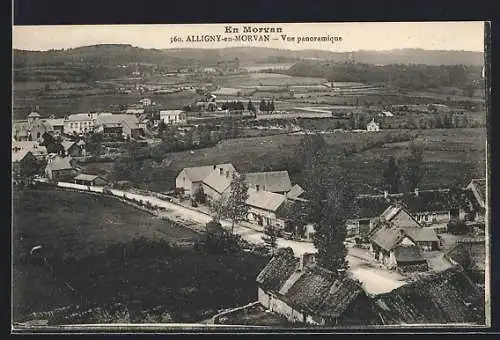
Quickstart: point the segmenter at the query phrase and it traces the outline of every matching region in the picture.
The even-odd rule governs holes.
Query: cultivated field
[[[119,105],[126,105],[135,104],[146,95],[134,94],[113,94],[87,95],[83,90],[78,95],[61,98],[49,98],[14,95],[13,116],[14,119],[25,119],[34,106],[39,106],[39,112],[43,117],[47,117],[52,114],[59,118],[69,113],[97,111],[108,111],[113,109],[117,109]],[[183,92],[182,93],[155,95],[147,95],[147,97],[152,99],[159,107],[167,109],[178,109],[197,100],[199,96],[190,92]]]

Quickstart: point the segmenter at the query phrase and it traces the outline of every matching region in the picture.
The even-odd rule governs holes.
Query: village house
[[[82,173],[73,178],[75,184],[85,185],[90,186],[105,186],[110,182],[104,178],[100,176],[96,175],[84,174]]]
[[[80,140],[76,142],[72,141],[65,141],[61,142],[62,147],[63,146],[66,156],[77,157],[84,157],[86,154],[85,146],[85,142],[82,140]]]
[[[231,164],[220,164],[216,165],[210,165],[194,167],[185,168],[177,175],[176,180],[176,188],[182,188],[187,196],[188,195],[193,196],[200,187],[202,187],[202,182],[211,172],[221,168],[225,171],[235,172],[235,167]]]
[[[249,189],[248,192],[249,195],[246,203],[249,207],[247,218],[250,222],[254,222],[261,226],[271,225],[283,230],[286,226],[286,216],[280,215],[278,211],[281,206],[285,203],[286,197],[283,195],[267,191],[261,190],[257,187],[257,189]]]
[[[452,196],[452,191],[448,189],[430,190],[422,190],[416,189],[412,192],[391,194],[387,193],[374,195],[361,195],[356,198],[359,211],[356,218],[350,219],[347,224],[348,232],[350,236],[365,236],[374,226],[374,222],[378,220],[381,214],[392,204],[398,204],[404,207],[407,213],[411,215],[419,224],[433,228],[437,231],[441,231],[446,230],[446,226],[449,221],[454,218],[458,218],[460,213],[460,206],[453,203]]]
[[[216,167],[216,169],[213,169],[209,175],[203,179],[202,184],[203,190],[206,197],[209,202],[213,202],[219,200],[223,196],[229,194],[230,186],[232,179],[233,174],[237,172],[230,164],[226,167],[222,166]]]
[[[12,173],[12,177],[15,178],[21,174],[21,169],[25,166],[31,164],[35,164],[37,161],[36,157],[33,155],[31,151],[24,149],[16,149],[12,151],[12,156],[11,160],[12,166],[11,171]]]
[[[61,181],[68,180],[73,178],[76,171],[76,169],[72,166],[71,161],[71,157],[60,157],[55,155],[51,155],[47,160],[47,164],[44,171],[46,177],[53,181]]]
[[[257,190],[263,190],[279,194],[284,194],[290,191],[292,187],[288,172],[289,171],[283,171],[258,172],[250,173],[245,173],[246,181],[250,188]]]
[[[38,141],[14,141],[13,139],[12,144],[12,149],[13,153],[16,152],[24,152],[24,151],[28,152],[28,151],[32,153],[38,160],[43,160],[47,155],[47,150],[45,146],[40,145]]]
[[[377,124],[373,118],[368,124],[367,123],[366,130],[369,132],[375,132],[380,131],[380,127],[378,123]]]
[[[428,270],[427,262],[423,256],[420,248],[416,242],[407,234],[405,229],[396,229],[388,227],[383,227],[376,232],[370,239],[370,249],[376,260],[381,263],[392,269],[398,269],[406,271],[411,271],[415,270],[420,271],[424,271]]]
[[[186,124],[187,122],[187,115],[184,111],[180,110],[160,110],[159,113],[159,119],[168,125],[179,125]]]
[[[49,128],[50,132],[55,135],[62,135],[64,132],[64,119],[62,118],[55,118],[51,117],[51,118],[44,120],[46,124]]]
[[[152,104],[152,100],[148,98],[144,98],[140,100],[139,101],[139,102],[142,106],[147,107],[151,106]]]
[[[278,252],[258,275],[256,280],[258,288],[258,301],[265,308],[284,317],[292,323],[297,323],[327,326],[344,325],[367,325],[379,323],[375,308],[370,299],[364,291],[360,283],[346,276],[329,271],[317,265],[314,254],[303,254],[300,259],[294,257],[293,250],[280,248]]]
[[[461,267],[454,266],[443,271],[437,272],[429,272],[418,280],[407,284],[395,289],[390,292],[378,295],[373,298],[378,313],[384,325],[447,324],[467,324],[474,323],[480,325],[485,324],[485,295],[471,280]]]
[[[98,133],[102,133],[109,136],[122,136],[126,138],[139,138],[144,135],[144,131],[139,125],[139,119],[135,115],[119,114],[114,114],[112,115],[108,115],[98,116],[95,120],[95,131]]]
[[[78,113],[76,114],[71,114],[65,117],[64,124],[64,132],[67,134],[81,134],[93,131],[95,126],[95,120],[99,117],[113,115],[110,113]]]

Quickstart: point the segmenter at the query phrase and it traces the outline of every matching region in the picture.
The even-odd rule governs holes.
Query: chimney
[[[300,257],[299,268],[297,268],[301,271],[303,270],[308,266],[314,264],[316,259],[315,258],[315,254],[313,253],[303,253]]]
[[[419,189],[417,188],[415,188],[414,193],[415,191],[415,196],[418,197],[419,195]]]
[[[224,175],[223,174],[224,169],[222,168],[218,169],[220,170],[220,175]]]
[[[257,184],[256,187],[256,191],[259,191],[260,186]]]

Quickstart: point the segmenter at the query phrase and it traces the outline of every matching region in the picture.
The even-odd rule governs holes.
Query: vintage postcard
[[[488,22],[376,22],[370,23],[274,23],[147,25],[13,26],[12,184],[13,202],[12,239],[12,330],[21,332],[126,331],[142,332],[239,331],[374,329],[489,327],[490,319],[487,119],[489,110]]]

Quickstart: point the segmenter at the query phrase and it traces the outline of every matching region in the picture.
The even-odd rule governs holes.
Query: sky
[[[13,48],[27,50],[64,49],[99,44],[130,44],[137,47],[162,49],[173,48],[218,48],[238,46],[257,46],[297,50],[304,49],[317,49],[341,52],[361,50],[385,50],[405,48],[418,48],[434,50],[449,50],[484,51],[484,22],[434,22],[360,23],[332,23],[256,24],[232,24],[152,25],[83,25],[59,26],[13,26]],[[188,42],[188,36],[216,35],[235,38],[238,34],[253,35],[255,33],[243,33],[243,26],[260,27],[282,27],[282,33],[270,33],[271,39],[267,42],[237,42],[233,41],[203,42]],[[299,40],[300,37],[326,37],[341,37],[342,41],[309,41]],[[238,28],[240,33],[224,33],[227,25]],[[173,37],[181,38],[182,42],[171,41]],[[283,42],[282,34],[287,36]],[[294,40],[287,39],[294,36]]]

